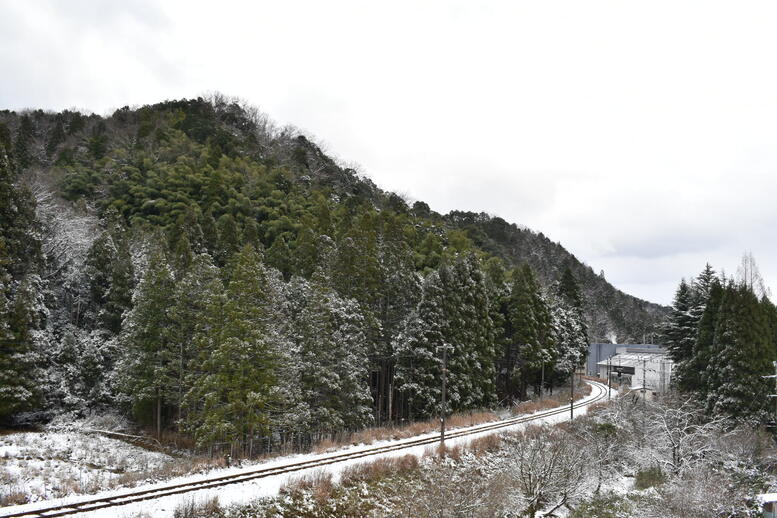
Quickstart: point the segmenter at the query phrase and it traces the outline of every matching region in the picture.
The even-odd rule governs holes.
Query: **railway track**
[[[271,467],[260,468],[233,474],[216,477],[194,482],[189,482],[149,489],[93,498],[71,503],[36,509],[30,509],[0,515],[0,518],[44,518],[66,516],[89,512],[111,507],[116,507],[196,491],[215,488],[303,470],[423,445],[432,445],[439,442],[439,435],[415,439],[409,439],[396,443],[350,452],[336,453],[312,459]],[[453,430],[446,433],[446,438],[451,439],[500,429],[536,420],[569,412],[569,407],[565,406],[527,416],[521,416],[476,426],[461,430]],[[607,395],[607,388],[602,383],[587,381],[597,393],[593,398],[574,404],[573,408],[581,408],[603,400]]]

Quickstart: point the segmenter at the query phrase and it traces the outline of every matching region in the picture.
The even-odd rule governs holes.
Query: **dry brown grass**
[[[604,401],[603,402],[599,402],[595,403],[592,404],[587,407],[587,413],[590,414],[598,412],[604,408],[608,406],[608,402]]]
[[[12,490],[12,491],[0,495],[0,507],[19,505],[26,504],[29,500],[28,496],[25,492],[21,491]]]
[[[218,497],[213,497],[203,501],[199,501],[194,498],[189,498],[178,504],[174,511],[173,518],[214,518],[224,516],[223,510],[219,503]]]
[[[107,484],[110,489],[114,489],[120,487],[133,487],[139,484],[147,481],[151,478],[157,480],[166,480],[187,475],[206,472],[212,470],[226,467],[225,459],[222,457],[204,457],[179,458],[172,462],[166,464],[150,472],[126,472],[119,475],[108,480]]]
[[[562,406],[569,405],[569,396],[568,398],[569,387],[557,387],[557,393],[552,397],[546,397],[542,399],[533,399],[517,403],[511,410],[512,415],[518,415],[529,414],[541,411],[548,410]],[[586,384],[581,384],[575,387],[574,396],[574,401],[577,401],[591,394],[592,389],[590,385]]]
[[[326,502],[331,496],[334,485],[332,479],[332,474],[322,469],[307,475],[291,478],[284,483],[280,489],[281,494],[290,494],[303,491],[311,492],[318,502]]]
[[[563,405],[567,405],[569,401],[562,402],[553,398],[545,398],[543,399],[531,400],[518,403],[512,408],[512,413],[516,415],[529,414],[558,407]]]
[[[401,457],[392,457],[380,458],[374,461],[370,462],[361,463],[346,467],[342,472],[340,480],[340,484],[344,486],[354,485],[361,482],[370,482],[398,473],[404,473],[418,468],[418,459],[413,455],[406,455]]]
[[[496,451],[500,449],[502,445],[502,437],[498,434],[489,434],[470,441],[466,446],[466,450],[476,455],[482,454],[486,452]]]
[[[440,427],[439,418],[433,418],[425,421],[418,421],[403,427],[392,427],[370,428],[353,434],[348,441],[349,444],[370,444],[382,440],[394,440],[407,438],[419,435],[438,431]],[[474,412],[468,413],[455,414],[446,418],[446,429],[451,429],[472,426],[495,421],[500,418],[493,412]],[[343,444],[331,441],[323,441],[315,451],[321,452]]]

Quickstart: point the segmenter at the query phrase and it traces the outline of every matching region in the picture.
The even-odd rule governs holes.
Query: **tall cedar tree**
[[[554,312],[554,327],[556,331],[556,340],[559,351],[557,361],[562,364],[562,368],[555,368],[564,377],[568,376],[571,371],[583,364],[588,353],[589,346],[588,333],[585,317],[582,293],[571,269],[567,266],[564,270],[556,288],[556,299],[552,305]]]
[[[675,372],[677,387],[682,391],[698,393],[704,400],[711,389],[713,370],[712,364],[714,341],[724,290],[719,280],[716,278],[711,281],[704,306],[704,310],[700,318],[696,342],[694,346],[692,359],[688,364],[688,368],[681,369],[679,377]]]
[[[474,255],[456,258],[453,266],[444,265],[437,271],[429,274],[424,283],[421,301],[396,343],[398,361],[396,381],[405,402],[405,411],[410,418],[434,415],[439,411],[441,398],[441,347],[448,347],[447,400],[446,413],[493,406],[496,402],[494,333],[489,311],[489,304],[485,278]]]
[[[294,411],[300,415],[297,425],[310,432],[333,432],[344,429],[355,430],[372,422],[371,401],[367,384],[367,362],[364,318],[357,303],[339,295],[328,286],[329,282],[322,272],[317,272],[310,282],[296,277],[291,283],[294,308],[291,315],[292,337],[292,347],[296,354],[299,371],[296,375],[299,385],[299,401]]]
[[[250,447],[254,438],[265,434],[269,424],[269,408],[272,403],[277,355],[268,339],[268,319],[270,302],[267,285],[267,274],[254,247],[246,244],[232,259],[229,266],[228,282],[225,292],[211,293],[206,324],[195,340],[200,350],[201,370],[193,381],[187,397],[189,404],[187,428],[192,431],[199,445],[208,445],[218,440],[232,443],[235,450],[239,452]]]
[[[713,345],[712,368],[714,373],[708,396],[708,406],[712,411],[736,417],[754,417],[762,419],[767,417],[771,408],[769,395],[773,386],[771,381],[762,377],[773,373],[772,362],[775,358],[774,345],[771,340],[766,312],[758,299],[748,286],[729,284],[724,290]]]
[[[694,294],[691,287],[683,278],[676,292],[670,317],[664,331],[664,342],[675,365],[675,379],[676,383],[685,376],[684,372],[687,368],[692,355],[694,346],[697,340],[697,321],[692,312]]]
[[[530,385],[538,386],[547,360],[549,372],[552,366],[549,361],[553,354],[553,335],[551,314],[550,309],[542,294],[534,273],[529,265],[525,264],[513,272],[513,279],[508,303],[506,347],[504,353],[503,367],[506,377],[505,388],[507,396],[511,399],[528,399],[527,390]]]
[[[158,249],[152,253],[146,273],[133,294],[133,307],[123,322],[120,340],[124,353],[121,369],[121,388],[126,400],[132,404],[134,412],[141,420],[155,424],[157,435],[161,434],[164,407],[178,402],[175,384],[178,374],[175,362],[175,348],[172,342],[170,309],[175,303],[175,284],[172,270],[162,250]]]
[[[38,274],[41,262],[41,248],[35,216],[35,202],[29,191],[23,186],[18,184],[17,170],[9,154],[9,138],[0,130],[0,198],[0,418],[33,407],[38,401],[38,371],[35,360],[34,330],[43,324],[39,310],[42,291],[42,282]],[[17,152],[22,153],[18,146],[26,146],[25,134],[28,130],[29,118],[23,118],[23,125],[17,138]],[[25,156],[15,158],[24,164]]]

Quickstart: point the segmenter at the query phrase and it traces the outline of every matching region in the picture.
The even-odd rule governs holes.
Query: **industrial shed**
[[[657,395],[665,392],[669,389],[673,367],[673,362],[669,357],[666,350],[662,348],[652,348],[630,347],[618,347],[615,354],[597,363],[599,377],[603,379],[609,379],[613,386],[626,386],[632,390],[644,392],[650,395]]]

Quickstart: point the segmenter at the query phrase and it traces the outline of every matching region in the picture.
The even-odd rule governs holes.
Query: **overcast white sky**
[[[733,274],[743,252],[751,249],[775,295],[777,281],[777,1],[662,1],[404,2],[284,2],[6,1],[0,2],[0,108],[81,108],[104,114],[124,105],[136,105],[216,91],[244,98],[282,124],[294,124],[315,137],[343,161],[354,162],[380,186],[429,203],[438,212],[460,209],[488,212],[539,231],[561,243],[622,290],[655,302],[670,303],[679,278],[697,274],[707,261]]]

